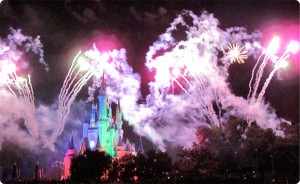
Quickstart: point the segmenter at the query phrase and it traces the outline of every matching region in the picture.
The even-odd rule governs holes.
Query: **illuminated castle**
[[[112,116],[112,109],[111,104],[108,103],[106,92],[105,82],[103,76],[102,82],[99,93],[98,100],[98,106],[92,103],[92,108],[89,117],[86,122],[83,123],[83,137],[79,153],[77,154],[83,154],[87,149],[92,150],[106,151],[109,155],[115,158],[119,158],[127,154],[136,154],[135,144],[130,143],[128,138],[124,144],[123,139],[123,131],[122,127],[123,123],[122,118],[122,112],[119,104],[117,104],[116,111],[115,120]],[[63,178],[67,180],[70,176],[70,167],[72,159],[76,154],[73,138],[71,138],[68,149],[65,155],[64,162],[64,169]],[[140,142],[139,151],[143,152],[142,142],[141,144]]]

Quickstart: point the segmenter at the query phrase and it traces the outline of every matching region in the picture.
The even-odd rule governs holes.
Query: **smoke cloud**
[[[116,103],[120,102],[124,117],[134,129],[136,133],[147,137],[164,151],[166,141],[183,146],[189,146],[196,138],[197,126],[220,126],[228,121],[231,115],[245,119],[250,123],[254,121],[263,128],[271,128],[279,134],[278,125],[284,120],[278,117],[268,103],[261,101],[245,99],[234,94],[228,81],[230,63],[226,52],[228,44],[232,43],[244,46],[248,55],[258,56],[262,48],[258,41],[261,35],[258,31],[248,34],[245,28],[235,27],[224,30],[220,29],[218,20],[211,14],[204,11],[199,17],[190,11],[183,11],[149,49],[146,55],[146,65],[150,71],[155,70],[155,78],[149,85],[150,94],[143,101],[140,90],[141,76],[133,71],[132,67],[127,64],[126,49],[115,50],[102,54],[95,46],[83,54],[92,62],[101,60],[101,64],[97,64],[93,71],[93,83],[88,90],[89,97],[87,101],[93,101],[95,93],[101,84],[102,75],[104,72],[107,88],[108,101]],[[64,129],[58,140],[47,144],[47,137],[51,136],[57,125],[56,120],[58,105],[58,101],[51,105],[38,104],[34,106],[34,122],[27,122],[20,112],[20,107],[25,107],[25,101],[17,97],[18,106],[8,105],[16,100],[11,92],[5,85],[1,85],[0,92],[1,97],[0,114],[0,127],[4,133],[0,135],[0,143],[8,139],[17,141],[21,146],[33,148],[43,145],[52,150],[59,149],[64,145],[70,137],[70,131],[80,129],[81,124],[86,115],[86,104],[82,101],[73,103],[70,115],[66,122]],[[34,38],[23,35],[20,30],[11,29],[12,33],[5,39],[0,39],[0,62],[9,58],[18,63],[24,53],[31,51],[40,56],[39,62],[45,66],[45,70],[48,70],[48,66],[43,59],[43,47],[38,37]],[[38,138],[30,135],[30,125],[38,131]],[[74,132],[75,140],[80,140],[81,133]],[[23,61],[20,68],[26,68],[29,64]],[[88,18],[92,18],[93,14],[87,12]],[[24,50],[18,50],[19,46],[23,46]],[[175,73],[176,69],[180,72]]]
[[[166,141],[183,146],[191,145],[196,138],[196,131],[198,126],[220,126],[228,121],[232,115],[246,120],[250,123],[254,121],[263,128],[271,128],[279,134],[278,125],[285,120],[278,118],[273,109],[265,101],[249,100],[236,96],[231,90],[228,81],[230,62],[226,52],[229,43],[245,46],[248,56],[252,55],[256,58],[260,53],[262,48],[258,41],[262,35],[258,30],[249,35],[244,27],[235,27],[224,30],[219,29],[219,21],[211,14],[204,11],[199,17],[190,11],[183,11],[171,24],[164,34],[159,36],[159,40],[153,43],[146,56],[146,66],[151,70],[156,70],[155,80],[148,85],[150,93],[144,103],[137,103],[140,99],[140,78],[126,62],[125,50],[116,51],[115,57],[104,66],[99,67],[106,77],[108,100],[115,102],[120,101],[125,118],[138,134],[146,136],[164,150]],[[89,87],[90,100],[92,100],[94,92],[101,83],[101,72],[93,78],[93,85]],[[98,48],[94,48],[87,52],[91,60],[99,57],[88,53],[95,53]],[[179,77],[171,72],[176,69],[180,71]]]

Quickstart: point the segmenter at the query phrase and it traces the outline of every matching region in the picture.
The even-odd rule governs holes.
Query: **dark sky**
[[[280,31],[284,33],[290,24],[299,22],[299,3],[294,0],[287,1],[277,0],[270,1],[252,0],[248,1],[232,0],[187,0],[189,1],[171,0],[160,1],[156,0],[136,1],[117,0],[83,1],[60,0],[52,1],[45,0],[41,1],[13,1],[5,0],[1,3],[0,10],[0,23],[1,29],[0,33],[3,38],[9,33],[9,27],[18,28],[22,29],[24,34],[33,36],[40,35],[42,43],[44,44],[45,60],[49,65],[50,69],[49,73],[39,72],[42,69],[37,66],[32,66],[33,83],[34,87],[39,87],[39,90],[35,90],[37,98],[45,102],[49,103],[53,101],[58,93],[63,80],[72,58],[79,49],[86,49],[90,47],[92,43],[99,35],[120,41],[118,47],[125,47],[128,53],[128,62],[137,73],[148,72],[144,65],[145,55],[149,47],[169,25],[169,24],[182,9],[186,9],[191,10],[198,15],[203,9],[213,14],[219,21],[222,29],[234,26],[241,26],[247,28],[248,32],[258,29],[267,34],[263,38],[268,38],[271,31]],[[294,111],[285,112],[284,116],[289,116],[294,120],[299,119],[298,95],[299,64],[295,68],[291,69],[293,76],[287,75],[283,81],[274,81],[269,88],[276,87],[276,93],[270,89],[267,93],[267,96],[276,108],[286,107],[285,100],[296,106]],[[233,89],[242,94],[249,89],[237,81],[233,80]],[[147,84],[149,80],[145,75],[142,75],[143,82],[142,83],[143,93],[147,94]],[[242,78],[236,74],[232,74],[232,78],[236,77],[240,79]],[[85,98],[85,88],[80,97]],[[247,73],[247,68],[239,67]],[[299,40],[299,34],[295,36]]]
[[[44,44],[45,60],[49,65],[49,73],[43,71],[42,66],[32,63],[30,67],[36,98],[40,102],[51,104],[56,99],[72,59],[79,49],[85,50],[89,48],[93,42],[99,38],[105,38],[117,41],[116,47],[124,47],[127,51],[128,62],[134,70],[142,75],[142,92],[144,96],[148,93],[148,82],[152,80],[145,66],[145,55],[152,44],[165,30],[181,10],[186,9],[198,14],[205,10],[214,15],[219,21],[222,29],[234,26],[241,26],[246,28],[250,33],[256,29],[261,30],[264,35],[262,43],[267,42],[273,31],[284,35],[285,39],[299,39],[299,3],[295,0],[275,0],[271,1],[263,0],[168,0],[161,1],[155,0],[137,0],[133,1],[121,0],[96,0],[92,1],[52,0],[29,1],[25,0],[3,0],[0,5],[0,34],[3,39],[9,32],[9,28],[21,29],[25,35],[35,36],[40,35],[42,43]],[[282,75],[282,80],[273,79],[266,93],[266,98],[277,111],[278,115],[298,123],[299,117],[299,55],[293,58],[295,63],[291,69]],[[237,95],[246,97],[248,90],[248,83],[251,72],[249,68],[254,64],[234,65],[230,71],[230,81],[232,89]],[[87,98],[87,87],[84,87],[78,97],[82,99]],[[290,29],[297,30],[292,34],[286,34]]]

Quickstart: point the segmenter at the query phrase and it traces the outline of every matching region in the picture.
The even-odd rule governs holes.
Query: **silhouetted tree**
[[[282,125],[282,129],[285,135],[284,137],[277,137],[272,155],[270,157],[271,175],[275,180],[275,182],[282,183],[297,183],[299,180],[299,123],[294,125],[290,125],[285,123],[283,124]]]
[[[185,149],[178,160],[177,158],[176,162],[174,164],[175,169],[179,170],[185,182],[194,182],[202,180],[205,178],[214,177],[217,173],[219,165],[218,154],[218,150],[206,143],[202,143],[204,144],[195,144],[190,148]]]
[[[146,179],[160,180],[164,178],[165,178],[167,173],[170,173],[172,166],[172,160],[170,156],[169,156],[167,152],[163,152],[159,150],[158,151],[154,150],[151,150],[146,153],[147,158],[147,162],[149,177],[151,177]]]
[[[111,182],[119,182],[119,160],[115,158],[115,159],[112,160],[111,166],[108,173],[108,180]]]
[[[119,164],[118,168],[120,176],[121,181],[125,183],[132,183],[134,180],[134,176],[136,176],[136,169],[137,165],[135,161],[135,156],[133,155],[126,155],[119,159]]]
[[[136,168],[136,172],[135,172],[139,182],[142,182],[148,179],[146,178],[149,178],[149,168],[147,160],[147,155],[143,153],[138,153],[136,157],[135,156],[135,161],[137,165]]]
[[[105,152],[93,151],[88,150],[82,154],[75,157],[72,160],[70,171],[71,171],[71,179],[72,181],[81,182],[88,182],[93,181],[100,180],[100,177],[103,176],[104,172],[108,170],[110,167],[112,160],[111,156]]]

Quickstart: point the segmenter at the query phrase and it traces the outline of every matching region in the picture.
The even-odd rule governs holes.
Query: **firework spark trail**
[[[189,92],[181,85],[179,81],[174,78],[172,78],[174,82],[175,81],[177,84],[181,89],[182,90],[188,95],[189,95]]]
[[[72,78],[72,75],[75,69],[77,68],[78,64],[79,63],[75,64],[77,59],[81,53],[81,51],[79,51],[76,55],[73,60],[70,68],[67,74],[63,83],[63,85],[61,89],[61,91],[58,98],[60,102],[61,101],[62,101],[66,95],[68,90],[67,91],[68,86],[69,88],[73,82],[74,82],[75,78]],[[73,80],[70,82],[68,81]]]
[[[251,54],[255,54],[255,39],[261,36],[256,33],[252,35],[247,34],[245,29],[236,27],[223,31],[218,28],[218,21],[211,15],[205,12],[198,17],[189,11],[184,11],[181,15],[172,22],[170,27],[159,38],[150,48],[146,56],[146,66],[151,70],[156,70],[155,81],[149,83],[150,93],[146,98],[146,104],[136,104],[139,97],[139,78],[134,77],[131,67],[127,65],[125,56],[117,58],[105,66],[101,65],[107,76],[110,79],[107,84],[108,96],[108,100],[116,102],[119,98],[124,113],[124,117],[134,128],[136,132],[149,138],[162,149],[164,149],[164,140],[170,141],[180,145],[186,145],[193,137],[193,133],[199,125],[209,126],[214,125],[219,126],[228,120],[230,116],[237,116],[243,118],[249,116],[257,121],[258,124],[265,128],[270,127],[275,130],[280,121],[270,110],[265,104],[260,103],[248,104],[247,100],[235,96],[231,91],[227,82],[229,62],[228,58],[217,58],[218,51],[224,51],[228,43],[232,42],[241,45],[246,45],[247,51],[247,57]],[[180,41],[176,41],[172,34],[178,25],[186,26],[186,40]],[[89,89],[90,95],[95,92],[95,88],[99,86],[100,75],[94,75],[94,84]],[[184,93],[180,94],[169,93],[174,81]],[[170,71],[176,68],[184,71],[183,74],[179,73],[179,77],[183,79],[183,84]],[[193,25],[188,25],[184,20],[184,15],[193,18]],[[218,106],[219,113],[214,110],[214,103]],[[159,52],[166,52],[163,54],[156,54]],[[184,133],[189,131],[189,135]],[[252,112],[254,108],[256,113]],[[130,72],[124,73],[125,70]]]
[[[82,88],[87,82],[88,80],[96,74],[104,71],[105,66],[107,66],[107,57],[106,53],[101,53],[96,49],[94,44],[91,50],[85,52],[84,55],[87,63],[88,61],[88,68],[86,68],[86,72],[82,71],[81,66],[85,63],[80,63],[79,56],[81,55],[81,51],[75,56],[73,60],[70,68],[66,76],[62,87],[59,96],[59,106],[57,114],[57,125],[54,130],[50,138],[49,145],[51,147],[53,147],[53,144],[56,140],[63,130],[68,117],[70,113],[70,108],[74,101],[76,97]],[[78,81],[75,82],[77,77],[80,77]]]
[[[248,104],[247,100],[240,97],[236,97],[231,91],[227,82],[229,74],[228,69],[231,64],[230,59],[224,51],[230,42],[245,46],[237,48],[240,53],[245,54],[241,59],[245,59],[252,54],[256,55],[261,48],[259,43],[255,40],[261,36],[255,32],[251,35],[247,34],[245,29],[236,27],[230,28],[225,31],[218,28],[218,21],[212,15],[205,12],[198,17],[189,11],[183,11],[171,24],[171,25],[150,48],[146,56],[146,66],[151,70],[156,70],[156,73],[160,73],[160,69],[166,71],[165,67],[184,66],[188,72],[184,74],[189,77],[181,77],[188,85],[184,87],[183,94],[177,94],[175,98],[173,94],[168,94],[165,92],[172,83],[167,81],[168,77],[162,79],[159,77],[155,77],[155,81],[150,84],[150,91],[152,115],[158,114],[162,115],[163,122],[167,122],[180,123],[181,119],[186,119],[188,113],[190,118],[187,125],[190,131],[198,126],[207,124],[219,126],[228,120],[230,116],[237,116],[243,118],[250,117],[263,127],[271,127],[275,130],[281,120],[277,118],[267,106],[261,102],[257,102]],[[187,142],[172,137],[171,130],[178,133],[178,128],[168,124],[161,128],[155,127],[157,123],[148,119],[146,125],[153,127],[153,131],[157,131],[157,135],[165,135],[157,140],[168,140],[174,142],[185,144]],[[186,28],[185,32],[186,36],[185,40],[177,41],[172,35],[177,29],[178,25]],[[254,94],[256,94],[258,84],[269,56],[264,58],[263,63],[259,68],[258,72],[255,79]],[[252,82],[254,78],[254,70],[251,77],[249,97],[252,91]],[[178,97],[182,101],[180,113],[177,113],[180,100],[173,101]],[[185,22],[185,16],[192,19],[193,25]],[[225,56],[218,58],[218,52],[223,52]],[[168,115],[162,114],[164,108],[168,109]],[[218,112],[213,108],[214,104],[218,107]],[[172,99],[166,104],[164,99]],[[259,60],[254,69],[256,70],[260,62]],[[190,112],[189,109],[194,109],[195,113]],[[159,53],[164,52],[164,54],[156,54]],[[254,108],[256,113],[252,112]],[[169,62],[174,60],[174,63]],[[185,92],[188,91],[188,96]],[[165,130],[170,128],[170,131]]]
[[[256,33],[249,35],[244,28],[230,28],[225,31],[221,30],[218,26],[218,20],[211,15],[204,11],[199,17],[189,11],[183,11],[171,24],[171,25],[148,50],[146,57],[146,66],[151,70],[156,70],[156,75],[153,82],[149,82],[149,89],[150,93],[146,98],[146,104],[138,103],[140,96],[140,78],[126,62],[125,50],[115,51],[108,53],[111,58],[109,62],[104,62],[94,67],[96,72],[92,75],[93,79],[93,85],[89,87],[89,100],[93,100],[93,95],[97,87],[100,87],[101,75],[105,70],[105,77],[109,79],[106,84],[106,88],[108,96],[108,101],[113,102],[119,101],[125,118],[134,128],[136,132],[149,138],[162,149],[164,149],[166,140],[173,142],[179,145],[186,145],[190,140],[194,138],[194,134],[198,126],[202,125],[207,126],[221,126],[221,123],[225,122],[232,116],[236,116],[244,118],[248,116],[255,120],[260,125],[265,128],[271,127],[275,130],[280,121],[267,105],[260,102],[250,103],[245,99],[236,96],[231,92],[228,82],[227,84],[229,74],[228,69],[231,63],[225,55],[224,51],[229,43],[235,43],[240,45],[244,45],[247,50],[247,56],[254,54],[256,49],[255,40],[260,36]],[[99,61],[102,54],[95,47],[84,53],[91,61]],[[185,27],[186,38],[182,41],[178,41],[172,36],[179,25]],[[174,81],[183,92],[178,94],[170,93]],[[178,78],[171,74],[171,70],[177,68],[184,73],[179,73]],[[67,105],[69,107],[77,95],[71,95]],[[192,18],[192,25],[185,22],[185,17]],[[224,56],[218,59],[219,52],[223,52]],[[215,103],[218,107],[219,113],[214,108]],[[74,92],[75,94],[81,89],[77,88]],[[82,80],[79,86],[85,82]]]
[[[25,125],[27,128],[29,133],[33,138],[37,138],[39,137],[39,133],[38,128],[36,125],[35,112],[34,98],[33,94],[33,89],[30,81],[30,77],[28,78],[29,82],[24,78],[20,77],[19,78],[15,72],[12,72],[14,73],[8,75],[11,76],[12,83],[6,82],[6,85],[11,93],[13,94],[19,107],[19,110],[23,116],[25,121],[24,120]],[[16,93],[12,88],[17,88],[18,92],[18,96]]]
[[[11,33],[5,38],[0,40],[0,71],[1,79],[1,83],[5,84],[3,89],[9,91],[14,97],[17,103],[16,108],[14,113],[19,117],[24,118],[25,127],[26,127],[31,137],[37,140],[39,139],[39,130],[35,116],[35,109],[34,94],[30,76],[28,76],[28,79],[18,76],[17,70],[21,70],[26,69],[30,64],[23,59],[21,59],[24,54],[28,52],[33,52],[34,54],[39,56],[39,62],[44,65],[46,71],[48,71],[48,66],[45,62],[43,58],[43,46],[38,35],[35,39],[29,36],[22,35],[20,28],[16,30],[12,28],[10,29]],[[22,48],[25,51],[21,51]]]
[[[248,101],[251,94],[251,85],[253,78],[255,69],[257,66],[262,55],[265,55],[263,60],[256,74],[256,77],[254,85],[254,90],[251,97],[253,100],[257,96],[257,92],[263,73],[263,71],[266,66],[268,61],[271,60],[274,62],[274,67],[264,83],[262,88],[256,100],[259,102],[263,100],[262,99],[269,84],[272,78],[276,71],[277,71],[282,67],[282,63],[286,61],[287,57],[288,59],[290,55],[290,53],[297,53],[299,49],[299,43],[295,41],[291,41],[287,47],[286,51],[279,57],[278,58],[275,54],[279,48],[279,38],[275,36],[271,41],[268,47],[259,58],[252,72],[251,78],[249,84],[249,92],[247,97]]]
[[[199,60],[199,56],[195,56],[194,52],[195,53],[200,53],[195,43],[191,44],[187,42],[182,42],[175,46],[171,43],[166,43],[167,39],[172,42],[174,39],[170,36],[170,32],[176,29],[176,24],[171,24],[174,26],[167,30],[168,31],[164,35],[160,37],[162,40],[161,44],[153,44],[158,46],[161,48],[155,48],[159,50],[162,48],[166,49],[168,45],[175,47],[173,52],[169,52],[165,54],[168,55],[171,53],[175,59],[178,52],[180,56],[178,57],[182,60],[177,61],[183,63],[179,65],[185,65],[187,69],[190,69],[191,77],[192,81],[199,79],[201,83],[202,80],[199,73],[205,70],[209,71],[214,70],[214,66],[208,63],[211,58],[212,58],[211,54],[205,51],[201,63],[197,65],[203,68],[195,68],[195,60]],[[201,98],[200,102],[201,101],[206,102],[204,106],[207,111],[207,116],[211,118],[213,123],[211,124],[218,124],[216,118],[215,112],[213,111],[212,104],[213,103],[208,100]],[[147,64],[150,69],[154,66],[158,71],[161,64],[157,61],[160,59],[153,59],[153,55],[157,52],[150,50],[147,54]],[[202,39],[196,39],[198,38],[192,39],[191,37],[191,42],[196,41],[201,41],[205,39],[210,39],[206,36]],[[182,21],[184,20],[180,18],[176,20],[178,25],[180,23],[183,25],[187,25]],[[185,53],[180,47],[184,46],[186,50],[191,50],[191,53]],[[201,92],[204,96],[208,96],[205,94],[210,92],[209,91],[202,90]],[[193,56],[192,61],[186,61],[188,56]],[[200,21],[199,25],[204,26],[202,25],[208,23]],[[197,87],[205,89],[202,84]],[[196,34],[192,34],[190,31],[189,35],[196,36]],[[186,81],[188,79],[182,78]],[[217,32],[211,32],[215,34]],[[189,81],[188,84],[191,86]],[[209,32],[205,34],[210,34]],[[190,14],[188,15],[195,16]],[[178,63],[174,63],[175,65]]]
[[[66,121],[70,112],[70,108],[80,90],[93,75],[94,69],[97,65],[96,64],[98,63],[90,63],[90,67],[82,77],[76,82],[75,81],[81,71],[79,68],[81,63],[79,63],[78,58],[80,56],[81,52],[81,50],[74,58],[72,62],[71,66],[65,79],[58,98],[59,100],[59,106],[57,116],[57,125],[54,130],[50,138],[50,144],[52,144],[56,141],[57,137],[61,134],[64,128],[65,124]],[[74,71],[78,69],[77,73]]]
[[[9,90],[14,96],[17,101],[17,95],[16,94],[12,89],[8,83],[6,81],[6,85]]]
[[[277,70],[281,68],[281,63],[286,60],[289,56],[288,51],[286,51],[275,63],[274,69],[271,72],[265,82],[261,90],[261,91],[258,96],[257,100],[260,101],[261,101],[265,93],[266,89],[268,86],[273,76]]]
[[[253,93],[251,97],[251,98],[255,99],[257,95],[257,91],[263,75],[264,70],[270,58],[278,51],[279,47],[279,37],[275,36],[271,41],[268,46],[267,49],[263,49],[263,51],[262,55],[264,55],[263,61],[262,62],[256,74],[255,82],[253,87],[254,87]],[[259,60],[257,61],[258,63],[259,61]],[[253,71],[255,68],[254,66],[254,68]],[[260,57],[258,58],[260,59]],[[250,95],[250,92],[249,93]]]
[[[249,91],[247,96],[247,100],[251,99],[250,98],[250,97],[252,90],[252,82],[254,78],[255,71],[257,67],[259,64],[259,62],[261,58],[263,55],[262,53],[257,60],[257,61],[253,69],[251,74],[251,78],[248,87],[249,85]]]
[[[264,70],[267,64],[269,59],[270,59],[270,54],[266,54],[256,74],[255,82],[254,84],[254,88],[251,98],[256,98],[257,94],[257,92],[259,85],[261,81],[261,79],[263,75]],[[259,62],[258,60],[257,62]]]

